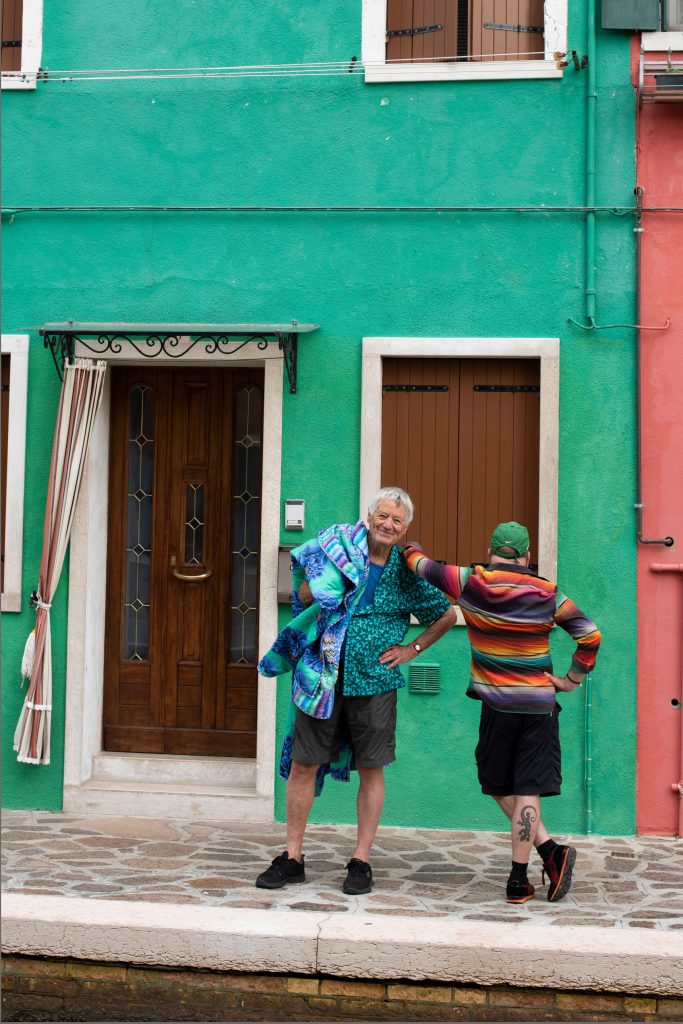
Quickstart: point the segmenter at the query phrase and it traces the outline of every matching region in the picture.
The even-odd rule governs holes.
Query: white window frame
[[[23,90],[36,88],[36,77],[40,67],[42,52],[43,0],[23,0],[22,29],[21,72],[4,72],[1,77],[1,90]]]
[[[457,337],[364,337],[363,342],[362,363],[361,435],[360,514],[365,519],[370,498],[380,489],[381,481],[383,358],[491,358],[540,359],[539,489],[539,521],[536,547],[540,575],[552,580],[556,579],[557,559],[559,429],[559,372],[560,344],[558,338],[479,338]]]
[[[1,612],[21,612],[23,534],[24,492],[29,339],[28,335],[3,334],[0,343],[1,353],[10,355],[10,391],[8,417],[6,494],[2,496],[5,503],[5,543],[4,588],[1,599]]]
[[[545,56],[543,60],[487,61],[454,64],[441,62],[416,64],[386,63],[386,34],[387,0],[362,0],[362,59],[364,63],[366,83],[481,80],[495,80],[541,78],[562,78],[562,70],[558,69],[554,53],[567,53],[568,0],[544,0],[544,34]]]
[[[673,51],[683,52],[683,31],[674,30],[670,31],[662,31],[642,32],[642,39],[643,49],[647,52],[664,52]]]

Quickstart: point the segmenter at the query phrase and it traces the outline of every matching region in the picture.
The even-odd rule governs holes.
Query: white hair
[[[395,504],[405,508],[407,515],[407,521],[406,525],[409,525],[413,518],[414,510],[413,502],[407,492],[397,487],[383,487],[370,499],[368,506],[368,513],[373,514],[376,510],[379,503],[386,500],[391,501]]]

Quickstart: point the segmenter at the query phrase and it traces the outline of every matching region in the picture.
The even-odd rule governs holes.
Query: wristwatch
[[[412,643],[412,646],[416,652],[417,654],[421,653],[423,649],[421,645],[416,641]]]

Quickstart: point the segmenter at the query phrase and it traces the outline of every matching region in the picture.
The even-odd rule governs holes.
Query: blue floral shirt
[[[356,607],[347,628],[344,661],[343,694],[347,696],[368,696],[402,688],[406,684],[399,668],[388,669],[378,660],[381,653],[389,647],[403,641],[409,628],[411,613],[422,625],[429,626],[442,616],[450,607],[450,603],[438,589],[409,571],[398,547],[394,546],[375,590],[373,602],[365,607]]]

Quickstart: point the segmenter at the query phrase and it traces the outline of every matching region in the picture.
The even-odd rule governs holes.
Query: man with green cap
[[[598,627],[549,581],[530,570],[530,546],[528,530],[517,522],[500,523],[492,533],[487,566],[459,567],[430,560],[418,545],[410,542],[403,551],[408,567],[455,599],[465,617],[471,649],[471,671],[467,695],[482,702],[479,739],[475,753],[482,792],[493,797],[512,823],[512,866],[505,894],[509,903],[523,903],[533,898],[535,889],[526,876],[531,849],[535,846],[543,862],[542,878],[549,876],[548,901],[558,901],[569,891],[576,849],[555,842],[544,827],[540,812],[540,797],[560,794],[561,772],[557,691],[570,692],[580,686],[584,677],[594,666],[601,638]],[[548,637],[555,623],[567,631],[577,644],[568,673],[561,677],[553,674]]]

